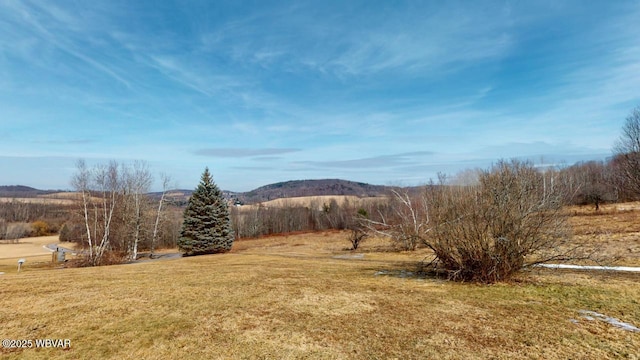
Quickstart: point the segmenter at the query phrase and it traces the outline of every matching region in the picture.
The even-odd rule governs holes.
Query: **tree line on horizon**
[[[612,158],[605,161],[582,162],[570,166],[539,169],[528,161],[500,161],[487,170],[467,170],[451,178],[441,176],[418,192],[394,188],[388,196],[375,201],[339,202],[334,200],[286,207],[255,206],[245,209],[229,205],[207,169],[185,208],[172,207],[165,196],[170,181],[164,177],[164,190],[159,200],[147,196],[153,178],[144,162],[129,164],[108,163],[89,168],[81,159],[71,182],[82,198],[81,205],[60,228],[60,239],[78,241],[84,250],[86,265],[97,265],[135,260],[141,251],[153,251],[159,247],[178,246],[185,255],[194,255],[229,251],[234,239],[257,237],[272,234],[349,228],[352,248],[356,249],[367,236],[378,235],[389,237],[397,250],[413,250],[419,247],[431,248],[435,257],[429,265],[455,279],[492,282],[507,278],[523,267],[546,261],[583,258],[571,245],[563,206],[573,204],[592,204],[596,213],[603,203],[640,199],[640,108],[635,108],[626,120]],[[6,237],[8,224],[32,220],[31,204],[11,204],[0,206],[0,239]]]

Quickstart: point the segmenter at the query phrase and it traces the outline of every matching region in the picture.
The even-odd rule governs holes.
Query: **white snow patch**
[[[588,270],[612,271],[629,272],[640,272],[640,267],[635,267],[613,266],[596,266],[580,265],[558,264],[538,264],[534,266],[555,269],[565,269]]]
[[[640,332],[640,328],[635,327],[635,326],[628,323],[622,322],[621,320],[611,317],[592,311],[584,310],[580,310],[579,313],[584,318],[589,321],[600,320],[627,331],[636,332]]]
[[[348,254],[344,255],[337,255],[332,257],[332,258],[337,259],[360,259],[364,258],[364,254]]]

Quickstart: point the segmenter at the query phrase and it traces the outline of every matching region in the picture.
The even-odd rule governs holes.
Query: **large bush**
[[[51,226],[46,222],[42,220],[39,220],[32,223],[31,226],[32,227],[31,236],[43,236],[50,235],[52,232]]]
[[[423,243],[434,251],[436,258],[435,265],[454,279],[491,282],[507,279],[524,267],[536,263],[573,257],[570,247],[564,246],[569,237],[566,215],[562,209],[563,193],[555,186],[552,178],[545,178],[545,174],[538,171],[530,164],[516,161],[508,162],[501,161],[489,170],[481,172],[478,185],[461,187],[447,186],[429,186],[425,194],[428,211],[429,230],[425,232]]]

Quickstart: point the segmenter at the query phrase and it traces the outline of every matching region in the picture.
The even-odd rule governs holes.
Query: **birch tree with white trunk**
[[[111,228],[118,197],[121,187],[117,162],[112,161],[107,165],[97,165],[89,170],[84,160],[79,160],[76,164],[76,172],[72,179],[72,185],[81,196],[83,221],[86,232],[87,258],[89,265],[95,266],[100,264],[106,251],[110,245]]]
[[[122,175],[124,190],[123,201],[128,202],[127,210],[123,214],[126,223],[128,223],[127,239],[125,241],[127,249],[127,257],[132,261],[137,259],[139,245],[141,241],[144,221],[144,213],[148,203],[147,193],[148,193],[153,179],[146,162],[140,161],[136,161],[130,166],[122,166]]]
[[[162,191],[161,196],[158,202],[157,210],[155,214],[155,218],[151,241],[150,248],[150,257],[153,257],[159,234],[159,230],[163,216],[163,210],[165,203],[167,199],[166,195],[172,185],[172,181],[170,176],[166,174],[161,174],[162,186]]]

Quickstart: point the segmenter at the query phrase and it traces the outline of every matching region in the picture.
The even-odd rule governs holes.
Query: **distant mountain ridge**
[[[295,180],[275,183],[263,186],[247,192],[236,192],[223,190],[224,196],[234,203],[253,204],[283,198],[310,196],[342,195],[364,197],[374,197],[386,195],[393,189],[397,187],[370,184],[339,179],[320,179],[316,180]],[[34,197],[54,193],[59,191],[42,190],[20,185],[13,185],[9,186],[0,186],[0,197]],[[177,204],[185,204],[194,190],[178,189],[167,191],[166,197]],[[154,198],[160,198],[162,192],[152,192],[148,194]]]
[[[5,185],[0,187],[0,197],[36,197],[34,196],[49,194],[56,191],[41,190],[33,188],[28,186],[18,185]]]
[[[380,196],[386,194],[391,187],[386,186],[376,185],[339,179],[322,179],[318,180],[294,180],[266,185],[250,191],[242,193],[235,193],[237,199],[244,203],[249,204],[262,202],[282,198],[309,196],[340,195],[348,195],[362,197],[371,197]]]

